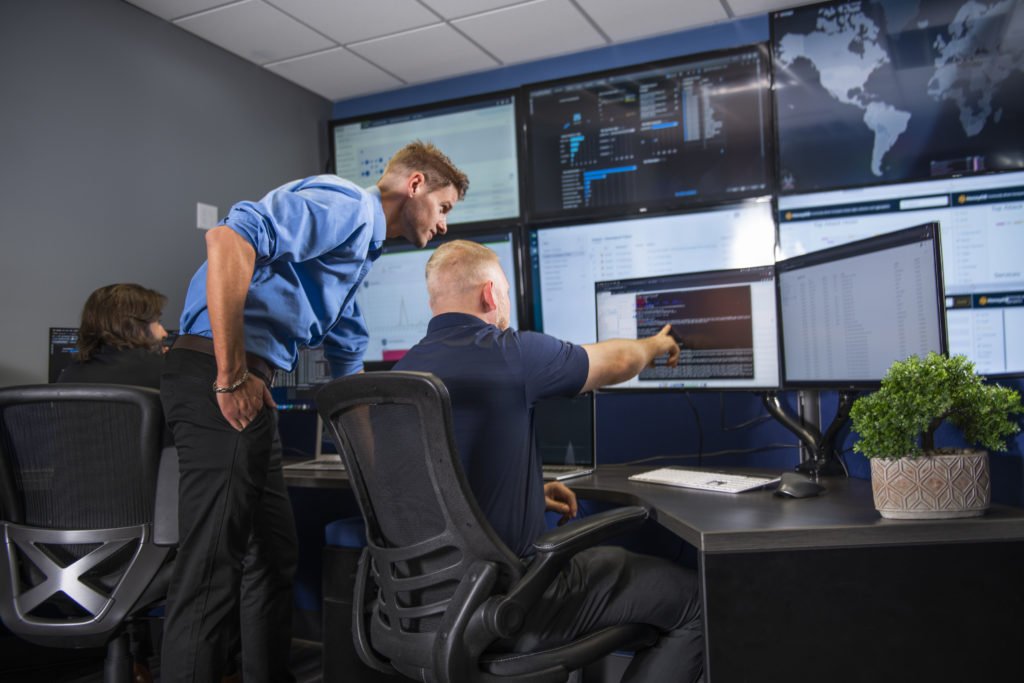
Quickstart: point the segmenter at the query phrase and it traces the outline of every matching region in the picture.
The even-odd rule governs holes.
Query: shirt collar
[[[376,185],[372,185],[364,190],[374,198],[373,240],[378,243],[382,243],[386,238],[386,232],[387,226],[382,204],[380,188]]]
[[[485,327],[490,324],[475,316],[470,314],[453,312],[451,313],[444,313],[433,317],[428,324],[428,333],[444,329],[461,326],[472,327]]]

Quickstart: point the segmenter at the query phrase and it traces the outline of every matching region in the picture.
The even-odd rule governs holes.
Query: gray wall
[[[46,381],[48,327],[77,325],[83,299],[96,287],[115,282],[135,282],[158,290],[170,297],[163,321],[167,328],[177,328],[188,280],[204,258],[203,232],[196,227],[196,201],[217,206],[221,217],[236,200],[254,199],[285,181],[323,171],[327,160],[326,122],[331,116],[331,103],[120,0],[1,0],[0,5],[0,323],[0,386]]]

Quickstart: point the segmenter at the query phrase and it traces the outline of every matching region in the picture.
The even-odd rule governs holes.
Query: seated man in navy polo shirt
[[[476,499],[498,535],[517,555],[528,556],[535,538],[545,531],[545,509],[561,513],[565,521],[577,514],[576,495],[561,482],[544,483],[531,432],[533,404],[551,396],[570,396],[629,379],[662,355],[668,354],[670,366],[675,364],[679,349],[666,326],[658,335],[638,340],[619,339],[579,346],[537,332],[509,330],[510,310],[509,285],[495,252],[477,243],[457,239],[438,248],[425,267],[432,317],[426,336],[397,363],[394,369],[432,372],[444,382],[450,392],[457,451]],[[662,637],[652,647],[636,654],[622,681],[697,681],[703,669],[703,639],[701,605],[694,572],[668,560],[631,553],[616,546],[601,546],[580,553],[549,587],[542,607],[531,613],[517,647],[523,650],[565,642],[582,634],[620,623],[648,623],[662,630]]]

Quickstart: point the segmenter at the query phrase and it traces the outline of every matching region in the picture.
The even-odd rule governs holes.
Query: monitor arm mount
[[[847,471],[836,451],[834,442],[837,435],[847,421],[854,398],[853,392],[840,391],[838,396],[839,400],[835,416],[823,435],[816,426],[806,424],[786,411],[775,392],[762,393],[762,400],[769,413],[785,427],[796,435],[812,456],[796,465],[797,471],[816,476],[846,475]]]

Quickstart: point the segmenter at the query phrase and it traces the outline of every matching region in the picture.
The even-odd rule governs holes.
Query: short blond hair
[[[469,187],[468,177],[454,165],[452,161],[432,143],[417,140],[409,143],[392,156],[384,170],[385,178],[389,173],[408,172],[421,172],[424,176],[427,189],[432,191],[449,186],[456,188],[459,200],[464,199]]]
[[[447,299],[459,296],[467,290],[483,283],[491,278],[492,267],[496,265],[500,268],[500,262],[497,253],[482,244],[468,240],[456,239],[443,244],[437,248],[428,261],[425,268],[427,291],[432,301]]]

